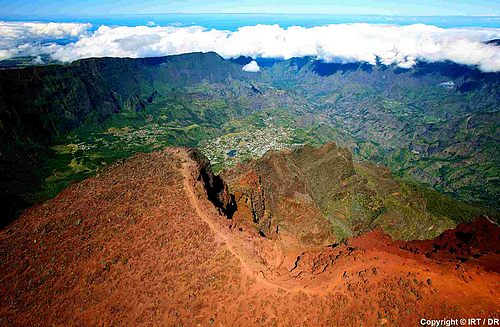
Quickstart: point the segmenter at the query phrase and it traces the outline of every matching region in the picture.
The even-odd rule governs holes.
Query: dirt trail
[[[201,204],[195,188],[196,182],[193,176],[193,172],[196,165],[190,157],[186,149],[180,149],[177,153],[180,157],[182,161],[183,188],[189,200],[197,215],[203,222],[207,224],[210,229],[215,235],[222,240],[227,248],[233,256],[237,258],[241,266],[243,272],[258,279],[263,284],[267,286],[274,287],[277,286],[259,275],[259,270],[250,267],[247,262],[234,246],[232,244],[233,242],[232,237],[223,231],[219,223],[215,222],[214,219],[220,221],[227,218],[219,214],[214,218],[215,212],[209,212]]]

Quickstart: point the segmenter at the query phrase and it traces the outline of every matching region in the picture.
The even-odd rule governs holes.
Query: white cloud
[[[243,71],[250,72],[259,72],[260,70],[260,68],[255,60],[254,60],[249,63],[243,66],[242,69]]]
[[[42,54],[51,54],[60,47],[56,46],[58,42],[66,41],[79,38],[86,34],[91,27],[91,24],[71,23],[47,23],[25,22],[0,22],[0,60],[20,56],[36,56]]]
[[[44,64],[44,62],[42,58],[40,57],[42,56],[38,56],[36,57],[32,60],[33,64],[40,65]]]
[[[495,38],[500,38],[500,29],[463,28],[459,29],[446,29],[420,24],[406,26],[369,24],[338,24],[306,28],[298,26],[293,26],[285,29],[275,25],[259,25],[242,27],[233,32],[224,30],[208,29],[198,26],[190,27],[168,26],[138,26],[134,27],[118,26],[101,26],[92,32],[90,24],[50,23],[10,23],[0,22],[0,60],[17,56],[49,54],[53,59],[69,62],[80,58],[109,56],[120,57],[133,57],[160,56],[200,51],[203,52],[214,51],[226,58],[233,58],[241,56],[288,59],[294,57],[313,56],[328,62],[345,62],[360,61],[375,64],[378,60],[385,65],[394,64],[406,68],[413,66],[418,60],[433,62],[447,60],[462,64],[478,66],[482,71],[500,71],[500,51],[493,45],[485,45],[484,41]],[[58,41],[70,39],[70,43],[62,44]]]

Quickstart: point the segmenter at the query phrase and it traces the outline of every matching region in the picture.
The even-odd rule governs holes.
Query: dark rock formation
[[[227,185],[220,176],[214,174],[209,160],[198,150],[190,148],[189,153],[190,158],[197,163],[197,174],[198,172],[197,180],[203,182],[208,198],[228,219],[231,219],[237,208],[234,195],[230,193]]]

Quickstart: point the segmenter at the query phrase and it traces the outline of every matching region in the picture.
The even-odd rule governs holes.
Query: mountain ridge
[[[54,198],[29,209],[0,233],[0,258],[3,264],[1,313],[3,322],[13,326],[37,323],[88,325],[114,323],[129,325],[148,323],[189,324],[237,324],[241,326],[285,324],[323,325],[340,324],[357,325],[368,322],[399,325],[429,317],[439,317],[453,312],[459,317],[472,312],[479,317],[490,317],[498,313],[498,290],[490,287],[498,282],[498,255],[495,251],[500,228],[483,219],[447,232],[436,240],[411,242],[393,241],[379,229],[340,243],[323,246],[299,245],[282,229],[277,239],[262,237],[249,220],[239,221],[222,214],[209,198],[210,190],[203,175],[211,170],[199,152],[185,148],[167,148],[160,151],[137,155],[108,167],[95,176],[70,186]],[[436,305],[436,296],[443,300]],[[458,253],[451,248],[463,249]]]

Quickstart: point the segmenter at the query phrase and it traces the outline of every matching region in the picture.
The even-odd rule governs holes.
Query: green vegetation
[[[154,119],[149,115],[140,127],[139,123],[144,117],[140,114],[131,114],[127,113],[114,116],[110,119],[116,127],[110,127],[100,132],[88,132],[82,128],[57,140],[65,143],[56,145],[51,148],[56,152],[54,156],[49,159],[45,168],[50,174],[44,181],[42,190],[36,196],[41,199],[54,196],[67,186],[73,181],[78,181],[93,175],[101,168],[120,159],[129,157],[138,152],[148,152],[175,145],[182,146],[195,146],[203,139],[216,133],[213,128],[192,124],[185,126],[180,126],[170,123],[162,123],[163,118]],[[132,126],[122,126],[129,122]]]
[[[494,209],[481,208],[456,200],[434,190],[423,187],[417,184],[412,184],[412,187],[425,198],[427,206],[427,210],[434,215],[439,216],[445,216],[449,217],[457,223],[462,223],[470,221],[478,215],[485,215],[500,223],[500,216],[497,211],[493,210]]]
[[[356,160],[368,160],[386,165],[400,180],[436,189],[449,197],[422,189],[431,212],[437,216],[452,212],[456,222],[466,220],[478,213],[490,214],[499,208],[500,191],[498,185],[500,149],[498,136],[500,87],[500,74],[483,74],[476,70],[450,64],[423,64],[411,70],[401,70],[393,67],[329,64],[309,60],[300,65],[294,64],[294,60],[278,62],[256,74],[245,74],[240,66],[210,53],[133,60],[112,58],[82,60],[69,65],[57,65],[0,71],[0,86],[5,97],[0,98],[1,190],[5,203],[0,214],[11,215],[29,204],[55,195],[70,183],[87,177],[118,159],[172,145],[198,146],[213,162],[215,171],[261,156],[267,150],[293,148],[300,144],[320,145],[332,140],[353,150]],[[488,212],[454,200],[450,198],[493,209]]]

